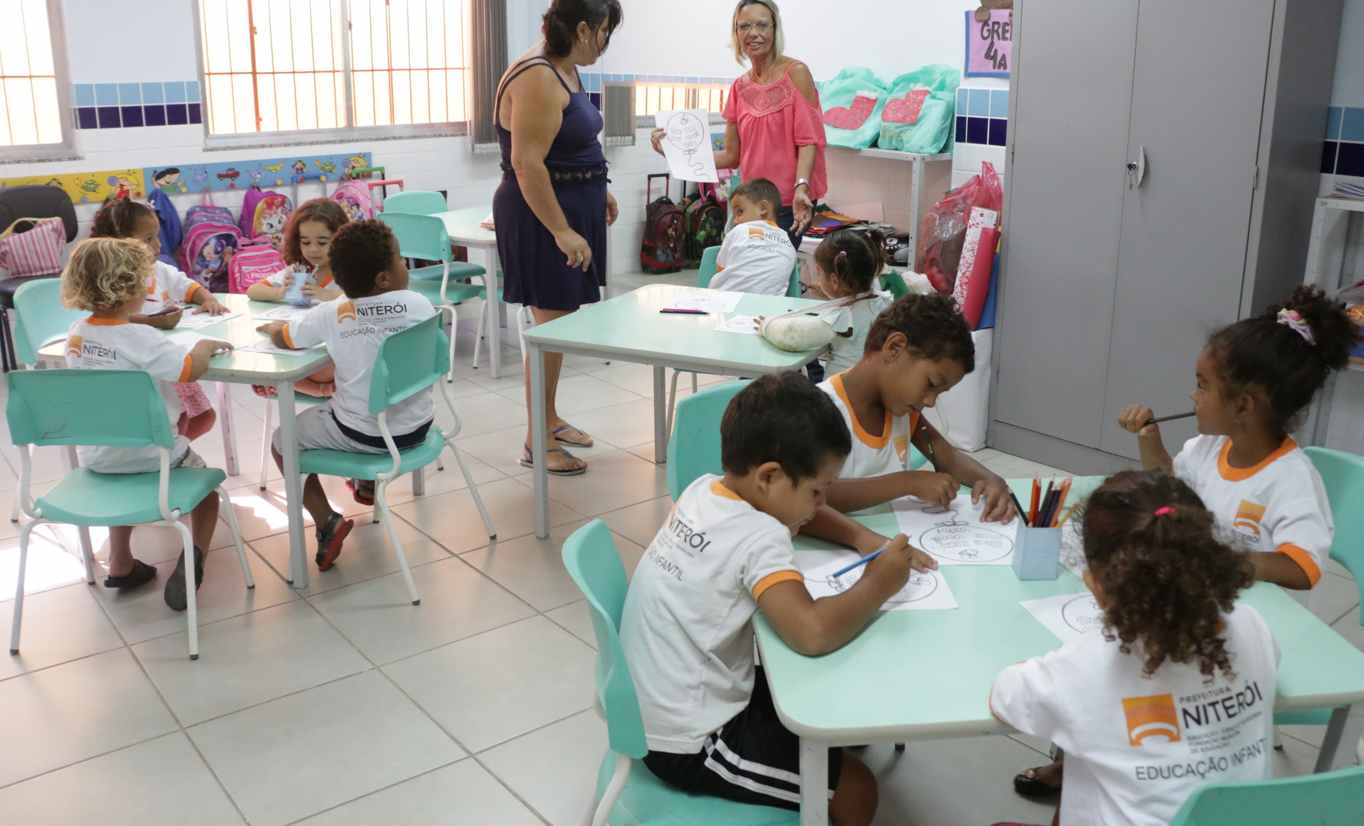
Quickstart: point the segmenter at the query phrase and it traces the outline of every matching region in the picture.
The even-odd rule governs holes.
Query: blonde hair
[[[70,308],[102,313],[114,312],[135,298],[145,295],[147,277],[151,275],[155,261],[149,248],[141,242],[133,239],[111,238],[92,238],[81,242],[75,247],[61,276],[61,294],[64,305]]]
[[[780,60],[784,54],[784,33],[779,9],[776,0],[739,0],[733,14],[731,28],[731,43],[737,63],[742,66],[748,64],[748,58],[744,53],[742,43],[738,34],[738,16],[743,9],[750,6],[762,6],[768,10],[773,20],[773,42],[772,52],[774,60]]]

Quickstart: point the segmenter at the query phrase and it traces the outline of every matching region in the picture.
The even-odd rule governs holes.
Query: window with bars
[[[68,107],[63,103],[64,71],[58,59],[60,35],[57,0],[6,0],[0,32],[0,156],[7,158],[31,158],[64,150],[68,145]]]
[[[635,85],[635,114],[639,117],[651,117],[659,112],[700,108],[717,115],[722,112],[728,89],[726,84],[706,84],[666,83],[637,81]]]
[[[457,124],[466,121],[467,0],[199,0],[199,10],[206,116],[209,133],[214,136],[383,127],[385,134],[394,134],[394,128]]]

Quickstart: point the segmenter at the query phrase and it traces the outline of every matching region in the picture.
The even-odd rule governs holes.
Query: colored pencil
[[[705,311],[696,309],[676,308],[665,308],[660,310],[661,315],[662,314],[695,315],[705,316],[709,314]]]
[[[883,547],[840,569],[831,575],[831,579],[835,579],[857,568],[870,562],[880,556],[886,548]]]
[[[1024,522],[1025,526],[1030,525],[1028,513],[1023,507],[1014,493],[1010,490],[1010,497],[1017,510],[1018,515]]]
[[[1051,518],[1054,513],[1057,500],[1059,497],[1059,489],[1050,489],[1047,494],[1036,523],[1037,527],[1050,527],[1050,522]]]
[[[1059,515],[1061,510],[1064,506],[1072,485],[1072,479],[1068,478],[1063,481],[1060,488],[1057,502],[1053,514],[1053,522]],[[1049,524],[1048,527],[1059,527],[1059,524]]]
[[[1032,482],[1030,508],[1028,512],[1027,519],[1029,525],[1035,524],[1038,509],[1040,502],[1040,479],[1036,474]]]
[[[1153,418],[1146,423],[1144,427],[1172,421],[1180,420],[1193,417],[1197,412],[1190,412],[1172,415],[1157,418]]]

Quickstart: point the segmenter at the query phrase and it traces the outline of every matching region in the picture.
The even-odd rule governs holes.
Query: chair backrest
[[[1250,783],[1214,784],[1199,788],[1186,802],[1171,822],[1171,826],[1281,826],[1285,824],[1310,824],[1314,826],[1354,826],[1360,822],[1364,796],[1364,766],[1334,772]]]
[[[441,317],[438,313],[431,318],[386,338],[383,343],[373,369],[370,393],[370,412],[376,415],[432,386],[442,379],[450,369],[449,340],[440,325]]]
[[[55,369],[11,372],[7,374],[9,392],[6,415],[13,443],[17,445],[102,446],[131,448],[153,445],[171,449],[174,441],[164,401],[150,375],[144,371]]]
[[[401,257],[446,262],[451,260],[452,256],[450,240],[443,221],[427,215],[396,213],[386,210],[377,217],[390,228],[398,240]]]
[[[383,202],[383,211],[404,214],[429,215],[446,211],[448,208],[444,197],[440,192],[415,190],[402,192],[386,197]]]
[[[697,286],[701,288],[707,288],[717,272],[717,266],[718,254],[720,250],[719,246],[704,248],[698,268],[698,277]]]
[[[601,519],[595,519],[572,534],[562,545],[562,557],[566,569],[586,599],[597,643],[596,679],[599,704],[607,722],[609,743],[613,752],[639,760],[647,753],[647,745],[638,699],[619,637],[620,624],[628,586],[625,571],[608,527]]]
[[[670,495],[675,501],[691,483],[704,474],[722,472],[720,430],[721,420],[729,403],[749,382],[741,380],[721,384],[684,398],[677,404],[674,429],[668,444],[667,482]]]
[[[909,290],[908,286],[899,272],[892,270],[886,270],[881,276],[881,283],[884,290],[890,293],[893,298],[897,300],[909,294]]]
[[[22,218],[44,218],[57,217],[63,220],[68,244],[76,238],[78,230],[77,218],[71,198],[62,188],[45,185],[28,185],[0,189],[0,230],[7,228],[15,221]]]
[[[1304,451],[1322,478],[1332,510],[1335,531],[1331,557],[1349,570],[1364,594],[1364,505],[1364,457],[1319,447],[1308,447]],[[1364,615],[1360,623],[1364,626]]]
[[[35,365],[38,359],[37,352],[48,342],[65,335],[71,325],[84,316],[84,312],[64,307],[60,299],[61,283],[59,279],[36,279],[22,284],[15,292],[13,300],[15,310],[14,335],[15,351],[21,363]]]

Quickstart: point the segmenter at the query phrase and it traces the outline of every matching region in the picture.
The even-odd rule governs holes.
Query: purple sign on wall
[[[973,10],[965,12],[965,66],[964,75],[970,77],[1009,77],[1012,61],[1012,10],[993,10],[988,21],[976,21]]]

